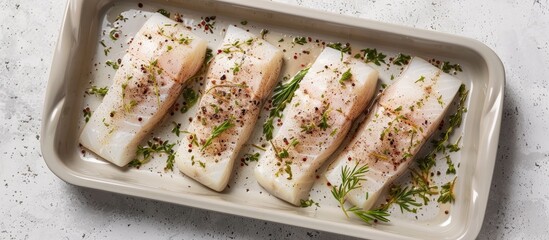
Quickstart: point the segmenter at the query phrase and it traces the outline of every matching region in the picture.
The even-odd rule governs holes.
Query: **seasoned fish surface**
[[[369,169],[361,183],[360,188],[351,191],[347,196],[349,201],[358,206],[365,209],[371,208],[383,190],[394,180],[403,173],[423,144],[437,128],[449,106],[459,89],[461,81],[433,66],[429,63],[417,57],[412,60],[396,82],[387,88],[366,120],[361,125],[356,135],[330,166],[326,174],[327,179],[334,186],[341,185],[341,174],[344,167],[352,168],[356,165],[368,165]]]
[[[187,136],[182,139],[180,147],[176,153],[175,161],[181,172],[210,188],[217,191],[221,191],[226,187],[233,168],[234,163],[242,145],[247,141],[256,123],[262,103],[277,81],[282,63],[282,51],[263,40],[243,30],[233,26],[229,26],[221,47],[209,67],[206,77],[206,90],[199,104],[199,110],[189,127]]]
[[[184,28],[175,26],[176,22],[155,13],[144,25],[130,45],[129,52],[123,58],[120,65],[114,76],[112,85],[102,102],[94,112],[81,133],[80,140],[82,145],[109,161],[119,166],[124,166],[134,159],[138,145],[146,135],[164,116],[180,94],[183,82],[196,73],[203,61],[206,50],[207,43]],[[188,36],[190,42],[179,42],[152,30],[162,28],[174,35]],[[153,40],[143,39],[145,30],[151,30],[148,34]],[[170,51],[168,46],[172,46]]]
[[[352,122],[364,109],[373,96],[376,87],[378,72],[361,61],[332,48],[326,48],[317,58],[301,82],[292,100],[283,112],[282,125],[272,140],[269,148],[261,157],[255,171],[255,175],[260,185],[277,197],[295,205],[299,205],[301,200],[307,200],[310,189],[316,178],[316,171],[333,152],[337,149],[349,130]]]

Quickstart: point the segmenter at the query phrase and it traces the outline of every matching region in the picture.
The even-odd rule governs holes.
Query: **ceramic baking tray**
[[[494,167],[500,126],[504,86],[504,69],[496,54],[480,42],[462,37],[349,17],[266,1],[187,0],[129,1],[103,0],[69,0],[51,69],[43,112],[41,145],[45,162],[57,176],[71,184],[232,214],[358,237],[376,239],[472,239],[476,237],[482,225]],[[396,209],[392,209],[391,222],[367,225],[355,218],[346,218],[333,200],[325,181],[321,176],[311,191],[311,198],[320,205],[306,208],[293,207],[269,195],[253,179],[252,170],[256,163],[242,161],[236,166],[228,188],[220,193],[214,192],[193,181],[177,171],[164,171],[164,156],[157,156],[140,168],[119,168],[107,163],[79,146],[78,137],[84,123],[82,109],[87,108],[94,109],[101,99],[84,93],[91,85],[109,86],[114,70],[104,64],[106,60],[121,58],[128,41],[147,18],[160,8],[171,13],[172,19],[177,17],[210,42],[210,48],[216,49],[228,24],[233,24],[258,34],[263,28],[270,31],[265,37],[268,41],[286,50],[282,76],[295,73],[296,69],[312,62],[325,44],[331,42],[351,43],[353,54],[364,48],[375,48],[390,57],[403,53],[437,61],[447,61],[460,64],[463,70],[457,74],[470,91],[467,103],[468,110],[463,123],[451,139],[455,140],[461,135],[461,150],[451,156],[458,167],[455,204],[437,204],[435,196],[429,205],[421,207],[416,214],[402,214]],[[173,122],[182,123],[184,129],[195,108],[184,114],[177,112],[167,117],[149,137],[178,140],[170,131]],[[383,64],[375,67],[380,71],[380,87],[391,84],[391,79],[399,74],[400,67]],[[262,132],[258,129],[240,155],[259,151],[250,146]],[[212,31],[199,24],[210,16],[216,16]],[[305,36],[309,43],[302,46],[291,43],[294,37]],[[121,36],[117,43],[109,38],[109,30],[116,28]],[[437,185],[452,178],[442,174]],[[436,165],[440,172],[445,169],[445,161]],[[200,85],[195,82],[188,86],[200,91]],[[406,173],[400,181],[406,183]],[[261,128],[261,118],[256,127]]]

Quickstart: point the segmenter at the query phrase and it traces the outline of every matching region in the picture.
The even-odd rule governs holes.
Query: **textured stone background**
[[[42,0],[38,1],[20,0],[0,0],[0,239],[123,239],[283,239],[287,238],[308,239],[337,239],[343,237],[327,233],[195,209],[71,186],[54,176],[45,165],[40,152],[39,135],[42,106],[50,66],[65,6],[66,0]],[[444,1],[440,0],[372,0],[366,1],[322,0],[318,1],[288,0],[278,1],[364,18],[461,35],[481,41],[496,51],[505,65],[507,78],[501,138],[486,216],[479,239],[543,239],[549,236],[548,220],[549,216],[549,146],[548,142],[549,130],[549,96],[549,0],[485,0]]]

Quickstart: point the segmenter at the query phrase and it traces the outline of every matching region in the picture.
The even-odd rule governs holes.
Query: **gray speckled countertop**
[[[39,140],[42,107],[50,66],[64,11],[66,0],[27,1],[23,0],[0,0],[0,231],[0,239],[240,239],[339,239],[338,235],[196,209],[72,186],[57,178],[46,166],[41,156]],[[326,1],[278,0],[308,7],[332,11],[342,14],[460,35],[479,40],[495,50],[505,65],[507,80],[500,143],[487,211],[479,239],[543,239],[549,236],[548,220],[549,216],[549,146],[548,142],[549,96],[549,0],[530,0],[485,1],[471,0],[456,1],[386,0],[353,1],[333,0]]]

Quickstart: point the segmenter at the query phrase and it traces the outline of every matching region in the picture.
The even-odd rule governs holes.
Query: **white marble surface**
[[[0,0],[0,221],[0,239],[180,239],[337,239],[343,237],[327,233],[206,211],[76,187],[65,183],[50,172],[42,158],[39,145],[42,105],[51,62],[65,6],[67,0]],[[432,0],[372,0],[366,1],[322,0],[318,1],[278,0],[284,2],[370,19],[456,34],[479,40],[495,50],[505,64],[507,79],[500,143],[487,212],[479,239],[546,239],[549,234],[548,222],[549,216],[549,145],[548,141],[549,97],[549,0],[470,0],[454,1]]]

